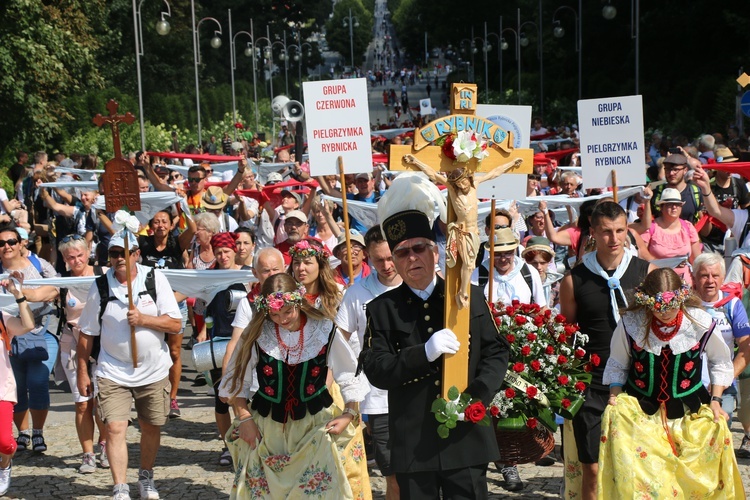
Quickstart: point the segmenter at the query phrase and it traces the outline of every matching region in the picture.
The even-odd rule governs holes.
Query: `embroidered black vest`
[[[326,379],[328,371],[327,362],[328,345],[325,345],[315,357],[299,364],[293,365],[288,364],[271,356],[259,348],[259,358],[256,370],[259,387],[252,400],[251,408],[266,418],[270,414],[272,419],[280,423],[285,423],[288,419],[297,420],[301,419],[308,413],[315,414],[331,405],[333,401],[326,387]]]
[[[664,402],[669,420],[685,416],[685,406],[693,413],[697,412],[701,404],[709,404],[710,396],[701,379],[702,369],[701,356],[713,329],[710,329],[689,351],[674,355],[669,347],[663,347],[661,354],[657,356],[637,346],[634,340],[630,337],[631,366],[625,388],[627,393],[639,400],[640,406],[645,413],[652,415],[658,411],[661,402]]]

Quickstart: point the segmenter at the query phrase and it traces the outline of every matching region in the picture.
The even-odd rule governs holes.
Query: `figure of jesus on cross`
[[[404,162],[417,167],[433,182],[444,185],[449,191],[448,198],[452,205],[456,218],[455,222],[450,222],[447,227],[446,256],[446,265],[452,269],[461,260],[461,268],[459,292],[455,298],[457,305],[461,310],[469,305],[468,287],[470,282],[470,278],[475,267],[479,244],[478,223],[478,211],[477,184],[497,178],[512,168],[520,166],[523,160],[519,158],[496,167],[475,181],[474,175],[468,168],[458,167],[446,174],[436,171],[413,155],[408,154],[403,157]]]

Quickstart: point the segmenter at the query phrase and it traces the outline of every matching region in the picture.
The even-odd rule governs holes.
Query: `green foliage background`
[[[521,102],[534,105],[534,114],[542,114],[538,46],[543,46],[544,120],[549,123],[575,121],[578,80],[578,56],[574,44],[574,10],[582,22],[582,48],[583,98],[634,94],[634,49],[629,1],[610,0],[619,12],[613,21],[601,18],[602,2],[582,2],[582,13],[575,0],[559,2],[532,0],[476,0],[470,7],[446,0],[386,0],[405,65],[422,63],[426,33],[429,48],[467,47],[471,37],[480,49],[474,56],[474,79],[483,95],[489,86],[488,102],[516,104],[519,75],[522,86]],[[91,117],[104,112],[108,98],[118,99],[121,111],[138,112],[132,0],[4,0],[0,5],[0,166],[11,165],[15,150],[106,151],[108,134],[93,127]],[[660,2],[640,2],[640,92],[644,97],[645,126],[691,137],[706,131],[722,131],[733,121],[738,88],[734,80],[750,55],[750,3],[746,0],[707,1],[664,0]],[[215,28],[211,20],[201,24],[199,76],[203,138],[226,127],[233,129],[226,116],[231,109],[228,9],[232,10],[233,32],[252,31],[261,50],[273,42],[274,64],[282,70],[272,80],[275,93],[284,86],[283,63],[278,59],[285,31],[290,57],[298,51],[291,46],[325,30],[329,46],[349,62],[349,28],[342,23],[350,10],[360,25],[354,29],[354,64],[360,64],[372,33],[375,0],[339,0],[334,8],[332,0],[195,0],[195,19],[214,18],[222,25],[222,47],[213,50],[208,44]],[[148,147],[159,149],[175,126],[183,146],[196,140],[197,116],[195,108],[191,0],[171,0],[170,34],[162,38],[153,27],[164,7],[163,1],[142,1],[143,37],[142,80]],[[271,130],[270,89],[263,71],[268,63],[260,57],[256,76],[260,113],[259,126],[255,125],[253,63],[243,53],[249,38],[242,34],[235,36],[237,50],[236,83],[237,108],[249,130]],[[514,34],[508,28],[517,29],[517,8],[530,44],[521,50],[521,75],[516,70]],[[124,150],[139,149],[138,126],[123,129]],[[291,60],[288,74],[291,98],[299,98],[298,63]],[[315,42],[310,56],[303,50],[302,69],[313,69],[323,60]],[[486,22],[491,47],[485,64],[481,50]],[[498,53],[500,16],[509,50]],[[559,39],[552,35],[553,17],[567,32]],[[466,71],[454,73],[450,78],[467,80]]]

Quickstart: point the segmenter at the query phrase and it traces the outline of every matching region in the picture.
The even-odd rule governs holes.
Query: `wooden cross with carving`
[[[442,394],[447,399],[447,393],[451,386],[456,386],[461,392],[468,386],[469,326],[468,276],[474,268],[474,262],[463,262],[467,244],[473,245],[475,253],[478,244],[477,223],[477,203],[474,176],[476,172],[486,173],[486,178],[493,178],[512,168],[512,174],[527,174],[533,171],[533,150],[513,148],[512,133],[502,129],[492,122],[475,115],[477,100],[477,88],[475,84],[453,83],[451,95],[451,115],[437,119],[414,131],[414,145],[391,145],[389,164],[390,170],[420,170],[433,180],[448,184],[448,232],[456,237],[455,265],[445,270],[445,308],[444,327],[452,329],[462,346],[455,355],[443,355]],[[443,136],[464,131],[473,131],[490,143],[489,155],[480,162],[475,158],[463,163],[458,163],[443,154],[441,146],[430,145]],[[446,262],[451,248],[446,244]]]
[[[123,207],[131,211],[137,211],[141,209],[139,188],[137,176],[133,166],[129,161],[123,158],[120,143],[119,123],[132,124],[136,117],[128,111],[125,115],[117,115],[119,105],[114,99],[110,99],[106,107],[110,114],[105,117],[98,113],[93,119],[93,123],[100,127],[106,124],[111,125],[113,141],[114,158],[106,162],[103,177],[103,188],[107,212],[115,212]]]
[[[106,124],[111,125],[113,140],[114,158],[106,162],[102,185],[105,198],[106,211],[112,213],[124,208],[131,212],[139,211],[141,207],[140,193],[137,175],[133,166],[130,162],[122,157],[119,130],[119,123],[132,124],[135,119],[134,115],[128,111],[125,115],[117,115],[119,105],[114,99],[110,99],[106,106],[109,113],[107,117],[97,114],[93,119],[94,124],[100,127]],[[127,230],[123,230],[124,249],[126,266],[126,277],[128,292],[129,309],[134,309],[130,259],[129,238]],[[135,327],[130,325],[130,342],[133,367],[137,369],[138,355]]]

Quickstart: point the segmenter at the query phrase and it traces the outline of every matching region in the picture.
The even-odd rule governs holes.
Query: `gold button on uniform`
[[[434,384],[437,386],[439,386],[440,382],[439,380],[435,380]]]
[[[429,308],[429,303],[425,302],[423,305],[424,308],[427,309]]]
[[[430,334],[434,332],[434,329],[431,327],[430,326],[427,330],[427,333],[431,333]]]
[[[430,316],[428,315],[427,314],[424,318],[425,321],[429,321],[430,320]]]

